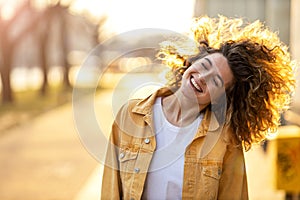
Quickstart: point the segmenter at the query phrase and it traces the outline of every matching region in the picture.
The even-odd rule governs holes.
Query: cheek
[[[183,73],[182,78],[183,79],[187,79],[190,73],[190,68],[189,68]]]
[[[216,102],[222,94],[226,93],[225,92],[225,88],[223,87],[219,88],[221,87],[217,87],[213,85],[208,85],[208,91],[212,102]]]

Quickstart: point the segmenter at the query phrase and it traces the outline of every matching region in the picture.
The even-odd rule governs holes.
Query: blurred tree
[[[68,36],[67,20],[63,11],[66,11],[66,7],[61,7],[61,8],[58,13],[60,20],[61,18],[61,23],[60,25],[61,29],[60,38],[62,46],[62,51],[63,65],[65,69],[64,72],[64,83],[65,87],[69,88],[71,86],[69,78],[69,73],[70,65],[67,58],[68,56],[69,51]]]
[[[12,68],[12,64],[13,60],[14,52],[18,44],[26,34],[30,33],[31,30],[38,21],[38,16],[34,15],[26,26],[19,27],[18,31],[14,29],[14,26],[18,20],[20,20],[27,12],[31,12],[33,11],[29,1],[27,1],[15,11],[15,15],[11,18],[7,20],[0,16],[0,56],[0,71],[2,87],[2,102],[5,103],[12,102],[13,98],[11,84],[10,75]]]
[[[44,95],[46,94],[46,90],[48,83],[48,77],[47,79],[48,69],[50,68],[48,60],[49,58],[48,54],[51,54],[51,49],[48,44],[53,42],[53,38],[49,37],[53,31],[57,32],[59,37],[58,42],[57,48],[60,48],[61,56],[61,64],[64,69],[64,80],[63,82],[65,87],[68,88],[71,86],[69,78],[69,69],[70,67],[67,58],[69,52],[68,37],[68,25],[66,21],[66,17],[65,17],[68,12],[69,5],[62,5],[60,1],[56,1],[55,4],[51,4],[44,10],[43,17],[41,21],[44,31],[40,32],[39,42],[41,50],[40,55],[41,68],[43,73],[43,81],[41,89],[41,94]],[[74,1],[70,1],[71,4]]]
[[[41,24],[42,22],[44,26],[43,31],[42,31],[39,33],[38,42],[40,49],[40,56],[39,54],[40,60],[40,65],[42,72],[43,76],[43,80],[40,92],[41,92],[42,96],[46,94],[46,90],[48,83],[48,75],[47,77],[48,72],[47,53],[47,46],[49,36],[48,38],[47,30],[50,24],[51,13],[50,11],[52,10],[48,9],[46,10],[45,10],[43,14],[43,18],[40,21]]]
[[[73,50],[82,50],[87,51],[91,50],[73,43],[80,43],[79,40],[81,39],[80,34],[91,39],[91,45],[83,45],[86,46],[90,46],[89,49],[97,45],[99,41],[99,32],[100,28],[105,22],[106,18],[104,17],[100,19],[97,23],[93,23],[88,20],[88,18],[70,13],[69,9],[74,1],[69,1],[68,4],[64,3],[63,5],[62,1],[55,1],[44,10],[43,17],[41,20],[41,22],[44,28],[42,32],[40,32],[40,39],[39,43],[41,48],[40,55],[41,66],[43,74],[43,83],[41,89],[41,94],[44,95],[48,84],[47,74],[50,66],[51,61],[49,61],[49,54],[54,53],[51,50],[52,43],[56,43],[56,51],[60,51],[60,65],[64,67],[63,82],[65,88],[70,88],[71,84],[69,78],[70,63],[68,61],[68,54]],[[71,40],[73,34],[76,39]],[[83,29],[81,23],[85,24],[84,25]]]
[[[64,86],[68,88],[71,86],[69,76],[70,63],[68,61],[68,54],[73,50],[82,50],[86,52],[99,43],[99,35],[100,27],[105,23],[106,19],[105,17],[101,18],[98,22],[92,22],[79,14],[74,15],[74,14],[70,12],[70,5],[75,1],[71,0],[66,4],[65,2],[59,0],[53,1],[47,1],[48,5],[43,10],[39,11],[34,7],[32,5],[30,0],[27,0],[16,11],[14,16],[9,19],[4,19],[0,17],[0,71],[2,87],[2,103],[13,102],[13,92],[11,86],[10,76],[14,59],[15,59],[15,52],[21,42],[28,36],[33,37],[39,49],[37,55],[26,55],[29,56],[35,56],[39,57],[39,65],[41,68],[43,75],[43,81],[40,94],[45,95],[48,82],[48,71],[52,64],[51,61],[53,52],[59,52],[60,64],[64,69]],[[80,43],[81,37],[89,38],[89,44],[82,45],[82,43],[87,43],[87,39]],[[24,53],[30,54],[30,50]],[[26,63],[22,63],[22,65],[26,65]]]

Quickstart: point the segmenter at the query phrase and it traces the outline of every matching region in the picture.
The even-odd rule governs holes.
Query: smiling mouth
[[[192,85],[198,92],[203,93],[203,92],[202,88],[198,85],[193,76],[191,76],[190,81]]]

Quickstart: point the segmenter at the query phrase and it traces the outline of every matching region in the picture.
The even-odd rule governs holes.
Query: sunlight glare
[[[15,13],[15,9],[13,5],[8,3],[6,4],[5,4],[1,7],[0,14],[2,19],[4,20],[8,20],[13,17],[13,16]]]
[[[119,0],[112,0],[109,9],[109,21],[114,29],[115,28],[118,33],[128,31],[135,29],[144,28],[159,28],[166,29],[179,32],[186,32],[190,24],[190,20],[193,15],[194,0],[162,0],[164,1],[158,0],[147,1],[139,0],[129,0],[125,1]]]
[[[92,15],[99,18],[100,17],[108,14],[107,12],[107,8],[110,1],[106,0],[77,0],[71,5],[71,9],[75,11],[76,12],[81,12],[86,10],[87,11],[91,13],[91,15]]]
[[[92,15],[98,19],[103,16],[108,16],[107,22],[106,26],[113,32],[118,33],[144,28],[157,28],[166,29],[179,32],[186,32],[190,24],[190,20],[193,16],[193,12],[195,0],[150,0],[152,1],[144,0],[76,0],[72,2],[70,9],[78,13],[82,13],[87,11]],[[13,0],[8,2],[6,1],[0,0],[0,4],[2,4],[1,13],[2,18],[7,19],[13,16],[15,9],[14,4],[21,2],[25,0]],[[42,7],[49,2],[45,0],[37,0],[33,1],[39,6],[36,7]]]
[[[76,0],[71,7],[72,10],[79,12],[87,10],[93,15],[98,18],[107,14],[108,17],[106,26],[110,29],[110,32],[118,33],[144,28],[157,28],[166,29],[179,32],[186,32],[190,24],[190,20],[193,16],[194,0],[154,0],[150,1],[146,0],[98,0],[100,1],[92,0]]]

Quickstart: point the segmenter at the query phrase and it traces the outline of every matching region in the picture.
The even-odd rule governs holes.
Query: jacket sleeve
[[[105,200],[109,199],[114,200],[121,199],[122,195],[122,188],[120,179],[120,175],[118,159],[118,151],[119,153],[118,146],[118,136],[118,130],[116,124],[114,123],[108,144],[104,166],[104,169],[102,179],[101,199]]]
[[[233,147],[228,147],[224,157],[223,164],[222,175],[220,180],[219,189],[218,199],[221,200],[248,200],[248,194],[247,183],[245,163],[244,154],[242,149],[241,148]]]

